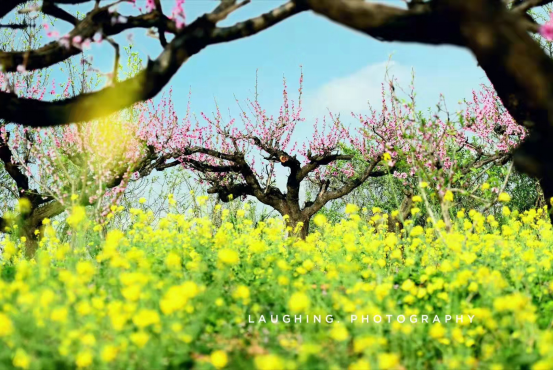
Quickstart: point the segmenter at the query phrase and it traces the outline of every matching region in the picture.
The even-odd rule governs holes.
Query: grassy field
[[[74,208],[69,219],[72,233],[70,241],[61,243],[50,221],[46,219],[41,248],[32,262],[20,257],[24,241],[4,239],[0,285],[0,368],[34,369],[160,369],[164,368],[233,369],[552,369],[552,226],[541,210],[520,214],[504,209],[502,218],[486,217],[476,212],[459,213],[452,231],[446,232],[441,225],[413,226],[408,221],[403,236],[372,227],[382,215],[377,211],[371,222],[361,220],[355,207],[349,207],[342,222],[332,225],[322,216],[316,216],[311,235],[304,241],[288,236],[282,220],[272,219],[254,225],[240,210],[235,214],[222,213],[219,228],[207,219],[171,214],[160,220],[140,209],[113,211],[132,215],[133,225],[125,232],[87,221],[83,208]],[[271,323],[271,315],[279,317],[279,324]]]

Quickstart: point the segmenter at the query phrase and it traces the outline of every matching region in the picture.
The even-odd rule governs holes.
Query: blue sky
[[[440,92],[444,93],[451,109],[455,109],[457,101],[470,96],[471,90],[488,81],[471,54],[461,48],[445,46],[436,47],[417,44],[384,43],[331,22],[312,13],[304,13],[295,16],[257,35],[229,43],[210,46],[191,58],[174,77],[164,91],[172,87],[178,112],[183,113],[186,107],[188,91],[192,90],[192,110],[197,113],[202,111],[209,113],[214,111],[214,98],[223,110],[237,111],[234,95],[240,100],[253,97],[256,70],[258,70],[260,100],[267,109],[276,113],[280,104],[283,75],[289,82],[291,96],[295,98],[301,64],[305,75],[304,84],[305,117],[310,120],[324,115],[328,109],[345,117],[352,110],[359,112],[366,109],[368,101],[378,104],[380,84],[383,80],[385,64],[392,54],[392,73],[407,83],[411,69],[415,69],[419,108],[423,109],[435,105]],[[276,0],[255,0],[230,16],[222,25],[228,25],[266,12],[284,2]],[[154,58],[161,52],[158,40],[147,37],[144,30],[134,31],[135,48],[145,60],[147,56]],[[96,65],[106,72],[112,69],[113,52],[109,45],[93,46],[92,52]],[[217,2],[206,0],[186,0],[185,8],[189,22],[216,6]],[[167,13],[173,6],[174,0],[161,0]],[[65,9],[86,11],[87,7],[69,7]],[[123,35],[116,39],[123,44],[129,44]],[[388,1],[388,3],[403,6],[401,1]],[[138,6],[144,5],[145,1],[137,0]]]

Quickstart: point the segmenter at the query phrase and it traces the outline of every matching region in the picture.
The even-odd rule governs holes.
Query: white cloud
[[[347,76],[334,79],[325,84],[312,92],[308,92],[306,100],[304,113],[306,118],[310,119],[323,117],[330,111],[334,114],[341,114],[342,117],[349,117],[352,112],[358,113],[367,112],[368,108],[368,101],[374,108],[379,109],[381,98],[381,84],[385,79],[385,75],[388,65],[389,77],[394,76],[403,85],[409,81],[410,75],[410,69],[393,61],[369,65]]]

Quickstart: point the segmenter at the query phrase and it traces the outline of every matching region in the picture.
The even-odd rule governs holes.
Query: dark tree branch
[[[237,165],[212,165],[198,161],[193,159],[188,158],[182,161],[192,168],[197,171],[205,173],[240,173],[241,167]]]
[[[548,4],[552,2],[552,0],[525,0],[523,1],[518,1],[514,2],[514,6],[512,7],[511,11],[517,13],[525,13],[535,7],[543,6]]]
[[[19,5],[23,4],[27,1],[25,0],[4,0],[0,1],[0,18],[4,17],[6,15],[14,9]]]
[[[44,14],[63,20],[75,26],[79,22],[77,18],[64,10],[55,5],[52,1],[44,0],[43,4],[41,9]]]
[[[223,185],[215,184],[207,190],[207,194],[217,194],[219,199],[223,202],[227,203],[234,199],[236,199],[242,196],[254,195],[253,190],[249,185],[245,184],[241,184]]]
[[[494,155],[490,156],[480,160],[481,156],[477,156],[473,162],[460,170],[460,174],[464,175],[468,174],[473,168],[477,169],[487,165],[494,162],[507,163],[512,157],[512,153],[498,153]]]
[[[218,28],[209,19],[209,14],[201,17],[180,31],[164,50],[157,59],[148,63],[147,67],[136,76],[96,92],[84,94],[59,101],[48,102],[18,97],[12,93],[0,92],[0,117],[8,121],[34,127],[61,125],[76,122],[82,122],[105,116],[130,106],[137,102],[147,100],[155,96],[169,81],[184,62],[207,46],[216,43],[225,42],[252,35],[265,29],[301,11],[292,3],[287,3],[259,17],[242,22],[230,27]],[[131,19],[126,24],[119,25],[119,29],[125,29],[133,23]],[[58,54],[54,53],[52,58],[59,58]],[[96,11],[103,14],[103,7]],[[8,58],[13,65],[13,60]]]
[[[348,161],[353,159],[354,155],[348,155],[334,154],[317,156],[313,157],[309,153],[308,158],[310,162],[303,166],[300,170],[297,177],[299,181],[302,181],[308,174],[321,166],[327,165],[331,163],[339,160],[343,160]]]
[[[167,41],[165,35],[165,29],[164,24],[162,21],[158,27],[158,29],[159,39],[162,47],[165,48],[167,45]],[[163,15],[163,12],[160,0],[154,0],[154,5],[155,3],[156,9],[160,15]]]
[[[359,176],[346,182],[343,186],[336,190],[328,191],[328,185],[322,188],[314,201],[301,212],[307,217],[310,217],[321,209],[329,201],[340,198],[348,194],[366,181],[369,177],[380,177],[388,175],[391,171],[374,171],[375,168],[380,161],[380,158],[369,163],[363,173]]]
[[[206,148],[202,147],[194,146],[192,147],[183,149],[180,154],[183,156],[188,156],[199,153],[208,155],[216,158],[233,162],[237,162],[242,156],[242,154],[229,154]],[[182,159],[185,160],[187,159]]]
[[[0,24],[0,28],[21,29],[24,29],[29,27],[30,25],[26,23],[21,23],[23,24]]]
[[[336,0],[297,0],[298,2],[306,5],[312,10],[334,21],[365,33],[379,40],[386,41],[417,42],[432,44],[447,44],[462,45],[462,40],[458,37],[453,25],[438,12],[434,11],[432,3],[421,3],[411,7],[407,10],[388,5],[358,1]]]
[[[4,141],[0,135],[0,159],[3,163],[6,171],[15,182],[19,191],[29,191],[29,180],[27,176],[20,170],[19,166],[13,163],[12,160],[13,158],[11,150],[8,144],[9,134],[8,135],[8,140]]]
[[[101,7],[103,8],[94,9],[81,21],[76,26],[63,40],[51,42],[38,49],[29,51],[5,52],[0,52],[0,63],[6,72],[16,72],[18,65],[24,65],[27,71],[45,68],[67,59],[78,54],[82,53],[82,49],[73,45],[72,41],[74,37],[79,37],[83,40],[93,38],[96,32],[102,32],[105,37],[112,36],[133,28],[150,28],[159,24],[164,23],[164,27],[172,32],[177,32],[175,24],[160,13],[154,12],[134,17],[129,17],[126,23],[120,23],[112,24],[112,18],[118,15],[110,13],[108,7]]]

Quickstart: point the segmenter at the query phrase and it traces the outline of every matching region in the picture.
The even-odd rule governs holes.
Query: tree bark
[[[291,234],[294,235],[298,236],[300,239],[305,240],[309,233],[309,228],[310,218],[298,217],[294,217],[294,218],[289,215],[287,219],[287,226],[291,226],[292,230]],[[299,223],[302,223],[302,227],[296,233],[295,231],[299,225]]]
[[[30,259],[34,257],[39,246],[40,237],[42,236],[43,223],[42,223],[45,218],[52,218],[64,212],[65,208],[62,204],[57,201],[54,201],[39,207],[33,207],[28,215],[23,216],[20,228],[21,228],[20,235],[26,237],[25,248],[25,256]],[[37,236],[34,230],[39,230],[40,232]]]

